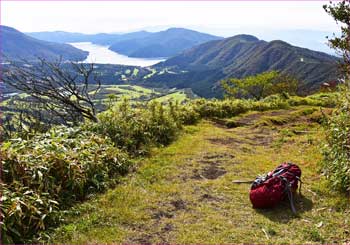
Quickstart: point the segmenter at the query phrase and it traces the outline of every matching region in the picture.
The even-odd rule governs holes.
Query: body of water
[[[134,58],[119,54],[108,49],[108,46],[97,45],[90,42],[79,42],[75,43],[68,43],[73,46],[82,50],[89,52],[88,58],[82,62],[108,64],[132,65],[133,66],[140,66],[144,67],[153,65],[165,60],[160,58],[158,59]]]

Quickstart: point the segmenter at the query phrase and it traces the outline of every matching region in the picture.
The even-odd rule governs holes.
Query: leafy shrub
[[[1,184],[2,193],[1,202],[1,215],[2,223],[1,225],[2,243],[22,243],[24,239],[35,235],[37,230],[44,230],[49,223],[51,225],[57,223],[58,213],[58,202],[50,198],[48,193],[37,193],[27,187],[19,186],[14,190],[13,185],[11,191],[6,184]],[[31,241],[27,239],[26,242]]]
[[[233,117],[245,112],[252,111],[262,111],[278,109],[283,109],[287,108],[291,106],[306,105],[317,106],[330,107],[334,107],[337,102],[338,93],[327,93],[325,94],[317,94],[307,97],[289,96],[286,94],[276,95],[272,95],[267,97],[260,101],[250,100],[229,99],[219,100],[216,99],[212,100],[200,99],[192,101],[188,106],[190,107],[199,114],[200,118],[218,118]]]
[[[266,103],[262,101],[244,100],[233,99],[217,100],[206,100],[203,99],[192,102],[192,105],[195,111],[199,114],[201,118],[223,118],[236,116],[242,113],[247,112],[251,110],[262,111],[279,108],[282,107],[281,103]]]
[[[84,200],[91,193],[104,190],[109,184],[116,180],[115,177],[126,172],[130,163],[127,155],[114,146],[108,138],[95,135],[91,132],[85,131],[78,128],[55,128],[44,134],[38,135],[29,140],[15,139],[5,142],[1,148],[3,174],[2,178],[5,185],[2,195],[3,204],[4,224],[3,232],[9,241],[20,243],[40,230],[45,229],[46,225],[51,223],[51,217],[58,204],[60,209],[68,207],[76,201]]]
[[[288,100],[289,105],[293,106],[304,105],[316,106],[329,107],[335,107],[338,103],[338,101],[339,93],[319,93],[317,94],[311,95],[307,97],[305,97],[291,96]]]
[[[107,135],[117,147],[122,149],[134,155],[144,154],[148,152],[151,145],[167,145],[175,139],[182,126],[183,120],[190,120],[183,115],[179,113],[177,108],[172,105],[167,107],[155,102],[145,106],[146,107],[140,105],[133,109],[127,101],[125,101],[121,104],[115,106],[109,110],[104,112],[99,115],[100,122],[91,126],[90,126],[92,130],[102,135]]]
[[[192,102],[192,106],[193,106],[195,111],[199,114],[201,118],[210,118],[219,117],[217,118],[231,117],[239,114],[248,111],[251,106],[252,101],[248,100],[229,99],[221,100],[210,100],[200,99]]]
[[[276,71],[268,71],[262,73],[250,76],[245,77],[241,79],[234,78],[230,78],[222,81],[221,84],[226,94],[230,96],[234,96],[238,98],[253,98],[259,100],[273,94],[284,93],[288,92],[294,94],[297,92],[300,83],[301,82],[292,75],[282,74]]]
[[[197,123],[200,119],[200,114],[196,111],[194,107],[190,105],[186,105],[188,106],[182,106],[180,110],[179,112],[178,110],[178,119],[180,122],[181,123],[185,125],[193,125]]]
[[[324,159],[322,163],[323,169],[326,175],[330,181],[331,185],[334,189],[350,193],[350,111],[344,108],[336,112],[327,120],[325,124],[326,128],[326,143],[323,150]]]

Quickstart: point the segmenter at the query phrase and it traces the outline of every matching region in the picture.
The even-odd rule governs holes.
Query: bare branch
[[[37,63],[30,63],[24,60],[20,62],[10,62],[10,65],[4,66],[2,80],[6,84],[33,97],[42,104],[42,108],[53,117],[58,117],[63,124],[70,125],[75,125],[79,123],[84,119],[92,120],[97,123],[96,110],[93,98],[100,88],[101,82],[95,73],[93,64],[71,63],[62,63],[62,59],[55,62],[50,62],[43,59],[39,58]],[[98,85],[91,89],[91,84]]]

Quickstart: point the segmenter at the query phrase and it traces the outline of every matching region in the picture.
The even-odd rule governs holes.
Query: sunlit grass
[[[125,177],[117,187],[77,207],[66,218],[66,223],[52,233],[53,239],[49,242],[58,243],[237,243],[340,243],[349,242],[349,199],[329,190],[327,183],[318,170],[318,163],[321,159],[320,148],[323,138],[323,131],[319,124],[309,121],[310,107],[301,107],[281,111],[278,116],[289,119],[280,124],[256,124],[263,118],[271,118],[270,112],[259,113],[253,117],[251,124],[230,129],[204,121],[198,125],[186,127],[185,132],[178,140],[168,147],[154,150],[151,157],[137,160],[137,170],[133,175]],[[249,184],[233,184],[232,180],[251,180],[260,174],[268,172],[284,161],[292,161],[301,167],[303,180],[302,195],[296,197],[297,216],[293,216],[287,201],[270,210],[253,210],[249,200]],[[205,178],[205,170],[211,163],[227,172],[213,179]],[[250,113],[235,119],[242,120],[253,113]],[[296,114],[300,116],[291,120]]]
[[[156,101],[160,103],[163,103],[171,101],[175,101],[182,102],[188,98],[184,91],[179,91],[177,92],[168,94],[164,96],[154,99],[154,101]]]

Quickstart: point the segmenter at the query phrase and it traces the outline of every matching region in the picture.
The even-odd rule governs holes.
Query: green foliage
[[[324,94],[316,94],[311,96],[305,97],[291,96],[287,96],[283,94],[277,95],[272,95],[267,97],[262,100],[258,101],[248,100],[230,99],[220,100],[209,100],[201,99],[192,101],[187,107],[197,112],[200,116],[200,118],[219,118],[232,117],[250,111],[262,111],[287,108],[291,106],[308,105],[312,106],[333,107],[336,105],[337,97],[340,95],[337,93],[326,93]]]
[[[291,96],[288,100],[288,104],[292,106],[307,105],[313,106],[330,107],[334,107],[337,105],[340,94],[338,93],[318,93],[305,97]]]
[[[342,55],[344,61],[341,65],[345,76],[347,79],[350,79],[350,49],[350,44],[349,40],[350,36],[350,0],[344,0],[340,2],[331,3],[328,5],[324,5],[323,7],[326,12],[335,19],[336,22],[341,24],[340,29],[341,27],[341,36],[339,37],[333,36],[333,38],[329,40],[329,45],[338,52],[338,54]]]
[[[8,185],[2,183],[1,186],[2,193],[1,202],[1,215],[2,221],[1,226],[2,242],[11,244],[16,243],[22,243],[28,240],[31,236],[36,235],[36,231],[43,230],[47,227],[48,224],[52,225],[57,223],[58,215],[58,202],[50,197],[48,193],[39,193],[34,191],[29,188],[20,185],[16,186],[16,190],[10,190]]]
[[[210,118],[217,117],[221,118],[226,117],[231,117],[238,114],[246,112],[251,102],[250,101],[238,100],[233,100],[229,99],[223,100],[210,100],[200,99],[192,102],[192,106],[197,112],[200,116],[202,118]]]
[[[350,192],[350,115],[349,108],[335,112],[326,122],[326,143],[323,149],[324,160],[322,165],[326,176],[329,178],[331,186],[335,189],[341,191]]]
[[[178,105],[173,105],[172,103],[167,107],[155,102],[152,102],[145,107],[141,105],[132,108],[129,101],[125,100],[122,104],[116,105],[111,109],[100,114],[99,117],[100,122],[92,126],[93,131],[103,135],[107,135],[113,142],[116,146],[134,155],[146,154],[152,145],[167,145],[176,138],[178,132],[182,125],[180,120],[181,116],[178,111]]]
[[[297,79],[289,75],[283,75],[275,71],[270,71],[259,74],[253,76],[249,76],[242,79],[232,78],[222,81],[222,85],[228,95],[236,97],[255,98],[253,99],[259,100],[263,98],[273,94],[284,93],[290,93],[294,94],[297,90],[299,81]]]
[[[194,106],[188,105],[184,105],[186,106],[182,106],[180,110],[178,112],[178,120],[185,125],[192,125],[197,123],[200,119],[200,115]]]
[[[115,148],[108,138],[99,136],[92,133],[75,128],[62,128],[53,129],[44,134],[36,136],[29,140],[15,139],[6,142],[2,145],[1,150],[3,173],[2,178],[4,185],[2,196],[4,220],[3,231],[9,242],[22,243],[35,234],[40,230],[44,230],[47,225],[52,225],[55,210],[68,207],[76,201],[82,201],[91,193],[103,190],[115,181],[115,177],[126,172],[130,163],[126,154]]]
[[[256,75],[247,77],[242,79],[232,78],[222,81],[222,85],[225,90],[227,94],[237,97],[241,97],[240,96],[253,98],[259,100],[266,96],[266,92],[272,87],[273,81],[277,76],[278,74],[275,70],[270,72],[266,72]]]
[[[340,86],[340,90],[337,108],[330,118],[329,117],[325,124],[326,138],[326,143],[323,149],[324,158],[322,164],[325,174],[328,178],[333,189],[345,192],[350,193],[350,79],[349,73],[350,67],[350,44],[349,40],[350,36],[350,0],[344,0],[340,2],[332,3],[323,6],[326,12],[334,18],[337,23],[341,22],[341,37],[334,37],[329,40],[330,46],[343,56],[343,61],[341,64],[344,80],[344,85]]]

